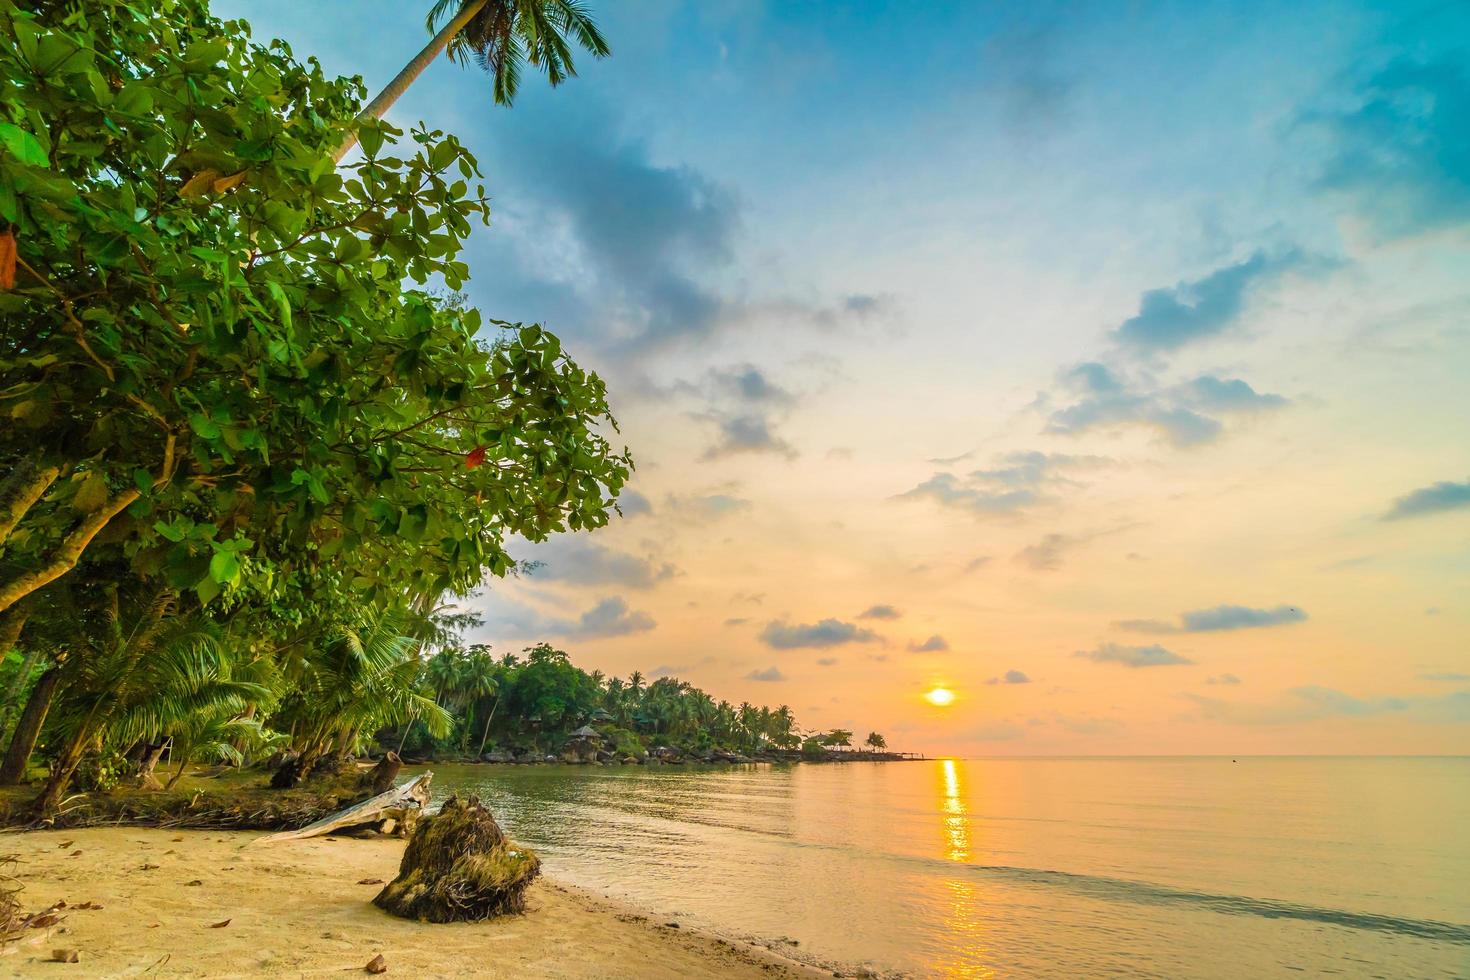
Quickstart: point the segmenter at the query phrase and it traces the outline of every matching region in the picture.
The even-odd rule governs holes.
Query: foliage
[[[503,540],[603,525],[630,464],[603,433],[611,424],[602,381],[578,368],[546,330],[490,321],[429,287],[460,288],[469,272],[459,253],[473,223],[489,214],[476,163],[452,135],[369,123],[360,130],[364,159],[339,171],[330,156],[356,112],[362,87],[295,60],[285,43],[255,44],[244,22],[221,23],[202,0],[119,0],[23,7],[0,0],[0,220],[12,226],[17,250],[15,287],[0,295],[0,470],[12,477],[0,491],[0,610],[86,560],[123,560],[131,572],[210,601],[255,602],[289,618],[350,593],[361,603],[463,590],[512,566]]]
[[[553,87],[576,75],[570,39],[596,57],[606,57],[611,49],[579,0],[481,0],[481,7],[449,43],[449,56],[456,61],[475,60],[492,78],[493,99],[497,104],[511,105],[518,90],[523,65],[528,62],[543,72]],[[431,32],[444,19],[456,15],[474,3],[463,0],[436,0],[427,19]]]

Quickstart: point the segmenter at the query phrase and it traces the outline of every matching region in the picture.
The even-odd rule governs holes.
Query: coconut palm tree
[[[543,72],[553,87],[576,75],[571,41],[599,59],[609,54],[610,48],[580,0],[437,0],[428,14],[427,27],[435,33],[430,41],[359,114],[357,122],[381,118],[446,47],[451,60],[462,63],[472,59],[492,77],[492,96],[495,103],[510,106],[518,90],[523,66],[528,63]],[[348,135],[333,158],[339,162],[358,141],[355,132]]]

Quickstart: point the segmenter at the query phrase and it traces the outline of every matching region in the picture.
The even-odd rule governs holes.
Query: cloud
[[[1011,741],[1024,738],[1026,733],[1023,727],[1012,723],[1004,722],[983,725],[966,733],[966,737],[972,740],[982,742]]]
[[[754,681],[767,682],[774,682],[783,681],[787,679],[777,667],[773,666],[762,670],[753,670],[749,674],[745,675],[745,679]]]
[[[1116,663],[1132,668],[1140,668],[1173,665],[1186,665],[1195,662],[1158,645],[1142,646],[1129,646],[1110,643],[1104,643],[1089,651],[1077,651],[1074,656],[1102,663]]]
[[[1208,685],[1220,685],[1231,686],[1238,685],[1242,683],[1241,679],[1235,675],[1228,673],[1207,678],[1205,682]]]
[[[1461,225],[1470,217],[1470,77],[1458,52],[1428,63],[1399,59],[1356,88],[1356,104],[1348,110],[1310,113],[1303,120],[1326,133],[1330,149],[1316,184],[1320,189],[1347,199],[1375,233],[1384,239],[1395,238]]]
[[[1428,673],[1419,675],[1422,680],[1441,682],[1470,682],[1470,673],[1454,672],[1439,672],[1435,673]]]
[[[935,634],[930,636],[921,643],[910,642],[907,649],[911,652],[940,652],[949,650],[949,644],[941,635]]]
[[[684,665],[659,665],[650,671],[648,675],[650,678],[671,677],[686,672],[689,668]]]
[[[1261,609],[1235,605],[1221,605],[1214,608],[1183,612],[1178,624],[1157,620],[1125,620],[1115,624],[1120,628],[1136,632],[1156,634],[1169,634],[1226,631],[1284,625],[1305,621],[1308,617],[1305,611],[1295,606],[1283,605],[1268,609]]]
[[[813,624],[789,624],[783,621],[771,621],[761,632],[760,639],[769,646],[776,649],[825,648],[851,643],[864,643],[878,641],[877,634],[834,618],[827,618]]]
[[[734,617],[724,620],[724,626],[731,627],[743,625],[749,621],[747,618],[741,617]]]
[[[821,666],[828,667],[837,665],[840,661],[836,658],[832,657],[825,657],[817,659],[816,663]]]
[[[703,413],[700,417],[715,424],[717,431],[716,441],[704,451],[700,458],[706,461],[743,453],[770,453],[793,460],[798,454],[791,445],[771,431],[770,419],[757,414],[744,414],[730,415],[718,412]]]
[[[487,621],[498,622],[515,635],[527,637],[541,637],[552,636],[582,639],[608,638],[649,631],[655,628],[656,622],[645,612],[631,610],[624,599],[615,596],[604,599],[575,619],[544,615],[526,606],[517,604],[503,604],[487,612]]]
[[[635,589],[647,589],[677,574],[677,569],[671,564],[638,557],[608,548],[587,539],[585,535],[562,534],[553,536],[534,548],[536,566],[529,574],[535,580],[581,586],[610,585]]]
[[[1272,258],[1258,251],[1245,260],[1216,270],[1197,280],[1181,282],[1172,287],[1149,290],[1141,296],[1138,313],[1119,326],[1112,335],[1126,349],[1145,352],[1172,351],[1199,340],[1219,335],[1237,324],[1250,291],[1300,262],[1300,254],[1293,251]]]
[[[962,571],[965,574],[971,573],[989,565],[993,560],[993,556],[979,556],[966,563]]]
[[[990,685],[1004,684],[1009,685],[1026,684],[1032,682],[1028,675],[1018,670],[1013,669],[1007,671],[998,677],[991,677],[983,683]]]
[[[1382,520],[1395,520],[1462,509],[1470,507],[1470,480],[1463,483],[1443,481],[1413,491],[1397,499],[1383,516]]]
[[[946,472],[938,473],[900,496],[907,498],[927,498],[944,505],[968,511],[977,515],[1013,514],[1050,500],[1049,490],[1061,486],[1077,486],[1076,482],[1062,475],[1066,471],[1107,465],[1112,462],[1104,457],[1051,454],[1035,451],[1020,451],[998,456],[990,468],[974,470],[960,478]]]
[[[862,619],[896,620],[902,616],[901,612],[892,605],[882,604],[877,604],[869,607],[856,617]]]
[[[1188,447],[1212,442],[1224,432],[1224,424],[1218,416],[1246,415],[1280,408],[1290,403],[1284,396],[1258,392],[1244,380],[1204,375],[1173,386],[1159,386],[1147,381],[1131,381],[1100,362],[1085,362],[1062,375],[1061,385],[1073,397],[1072,403],[1050,412],[1045,429],[1052,434],[1077,435],[1096,430],[1139,427],[1155,430],[1175,447]]]
[[[618,499],[618,506],[624,518],[629,518],[652,513],[652,506],[648,499],[642,494],[629,488],[624,488],[620,493]]]
[[[774,383],[756,365],[745,363],[727,368],[711,370],[708,375],[708,383],[711,388],[741,402],[760,405],[787,406],[795,402],[795,397],[790,391]]]
[[[750,501],[725,492],[680,495],[670,494],[667,499],[668,510],[686,522],[698,524],[710,523],[750,508]]]
[[[1023,548],[1014,556],[1013,560],[1035,571],[1053,571],[1060,568],[1066,554],[1087,540],[1086,538],[1070,536],[1057,533],[1049,533],[1036,543]]]
[[[1423,698],[1390,696],[1358,697],[1323,686],[1305,686],[1291,689],[1278,701],[1270,703],[1242,703],[1191,694],[1183,695],[1195,704],[1204,718],[1229,724],[1248,725],[1274,725],[1293,724],[1333,718],[1362,719],[1393,715],[1424,723],[1470,723],[1470,691],[1458,691],[1444,696]]]

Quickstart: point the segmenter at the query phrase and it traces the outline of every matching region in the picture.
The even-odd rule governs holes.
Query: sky
[[[545,639],[607,674],[677,675],[728,701],[791,706],[804,727],[882,731],[893,748],[952,755],[1470,753],[1470,6],[1457,3],[763,3],[758,0],[601,0],[591,5],[614,51],[556,90],[528,77],[513,109],[492,106],[487,75],[440,59],[392,110],[390,121],[453,132],[480,158],[495,217],[469,241],[469,300],[491,317],[544,324],[604,379],[637,470],[611,527],[514,549],[541,567],[470,599],[486,620],[472,638],[509,652]],[[424,42],[427,4],[361,0],[216,0],[214,8],[377,90]],[[956,692],[947,708],[921,697],[936,685]]]

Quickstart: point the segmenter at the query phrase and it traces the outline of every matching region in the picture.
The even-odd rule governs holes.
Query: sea
[[[477,794],[514,837],[538,850],[549,875],[641,908],[661,920],[751,942],[842,975],[937,977],[1297,977],[1470,978],[1470,757],[947,758],[904,762],[726,766],[436,766],[435,796],[456,790]]]

